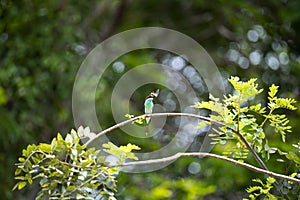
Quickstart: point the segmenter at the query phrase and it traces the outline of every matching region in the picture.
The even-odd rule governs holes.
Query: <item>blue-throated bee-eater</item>
[[[144,108],[145,114],[152,114],[153,108],[154,107],[153,100],[154,98],[158,97],[159,93],[159,89],[157,89],[156,92],[151,92],[150,95],[147,96],[144,103]],[[148,128],[151,118],[152,117],[145,117],[146,123],[146,136],[148,132]]]

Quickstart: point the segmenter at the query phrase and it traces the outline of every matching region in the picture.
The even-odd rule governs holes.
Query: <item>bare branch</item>
[[[170,116],[181,116],[186,117],[197,118],[201,120],[207,121],[213,124],[221,126],[225,126],[225,125],[217,121],[211,120],[210,118],[201,116],[199,115],[188,113],[155,113],[151,114],[146,114],[138,116],[132,118],[114,125],[98,133],[94,139],[93,137],[93,140],[99,138],[104,135],[116,129],[126,125],[142,118],[149,117],[153,117]],[[89,141],[85,144],[88,146],[92,141]]]
[[[172,156],[166,157],[159,159],[153,159],[149,160],[141,161],[128,162],[121,165],[113,165],[109,167],[121,167],[130,166],[145,165],[156,164],[160,163],[169,162],[173,160],[175,160],[181,157],[191,156],[204,157],[209,157],[214,158],[228,162],[241,166],[253,171],[271,176],[272,177],[286,180],[291,181],[295,183],[300,184],[300,179],[298,179],[288,176],[280,174],[266,170],[253,166],[249,164],[237,161],[233,159],[218,155],[209,153],[199,152],[193,152],[189,153],[178,153]]]

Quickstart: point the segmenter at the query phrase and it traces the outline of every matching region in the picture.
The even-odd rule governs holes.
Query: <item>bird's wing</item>
[[[150,104],[146,103],[145,106],[145,114],[149,114],[152,113],[153,108],[153,104],[149,103]]]

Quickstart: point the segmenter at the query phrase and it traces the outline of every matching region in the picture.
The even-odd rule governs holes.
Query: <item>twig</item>
[[[162,163],[169,162],[173,160],[175,160],[181,157],[193,156],[202,157],[209,157],[214,158],[228,162],[241,166],[256,172],[268,175],[272,177],[286,180],[291,181],[295,183],[300,184],[300,179],[298,179],[288,176],[280,174],[266,170],[253,166],[249,164],[237,161],[233,159],[218,155],[210,153],[200,152],[193,152],[189,153],[178,153],[174,155],[171,156],[158,159],[154,159],[142,161],[136,161],[124,163],[120,165],[112,165],[108,167],[121,167],[142,165],[146,165]]]

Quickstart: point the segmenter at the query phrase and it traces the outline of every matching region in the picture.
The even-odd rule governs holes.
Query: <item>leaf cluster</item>
[[[132,151],[133,150],[140,150],[140,147],[139,147],[135,145],[130,143],[125,146],[121,146],[119,147],[115,145],[111,142],[107,142],[109,143],[103,144],[104,149],[105,148],[106,148],[104,151],[118,158],[117,163],[118,164],[120,165],[124,163],[126,159],[129,159],[138,160],[138,159]]]
[[[271,177],[268,177],[265,183],[259,179],[253,179],[253,181],[259,183],[259,185],[257,186],[252,186],[245,190],[249,193],[250,193],[249,198],[252,200],[254,200],[260,197],[264,198],[262,199],[276,200],[277,198],[273,195],[270,192],[270,191],[273,187],[274,182],[275,184],[275,179]],[[247,200],[245,199],[244,199],[242,200]]]
[[[142,125],[146,123],[144,121],[145,117],[140,117],[142,118],[139,118],[136,120],[131,123],[133,124]],[[136,116],[129,114],[125,114],[125,117],[129,119],[133,118]]]
[[[217,133],[211,135],[214,136],[215,143],[223,145],[230,141],[234,141],[235,145],[228,151],[224,152],[224,154],[242,160],[246,158],[248,154],[248,151],[238,135],[231,130],[237,130],[254,148],[256,152],[261,154],[265,158],[269,159],[271,153],[275,153],[278,149],[269,146],[265,131],[265,123],[272,127],[275,133],[280,134],[283,142],[285,142],[285,137],[287,133],[291,132],[291,126],[288,125],[289,121],[285,114],[278,114],[273,111],[282,108],[291,110],[295,110],[296,108],[293,104],[297,102],[293,99],[287,98],[280,98],[276,96],[278,90],[278,86],[273,85],[269,88],[268,97],[269,102],[265,108],[261,103],[253,103],[256,96],[263,92],[263,90],[258,88],[258,84],[256,83],[256,79],[253,78],[248,81],[242,81],[237,77],[232,77],[228,79],[232,85],[235,93],[224,96],[224,100],[221,100],[210,95],[208,101],[199,102],[195,103],[193,107],[210,110],[213,113],[209,116],[213,120],[223,123],[225,125],[214,130]],[[201,122],[198,127],[199,128],[211,123],[205,122]]]
[[[279,87],[274,85],[274,84],[269,87],[268,98],[268,102],[266,106],[264,106],[260,103],[253,103],[256,96],[260,94],[263,90],[258,88],[258,84],[255,83],[256,79],[251,79],[245,82],[241,81],[238,77],[232,77],[228,80],[232,85],[235,93],[224,96],[224,100],[221,100],[210,95],[210,100],[205,102],[197,102],[194,107],[202,109],[207,109],[211,111],[210,119],[223,123],[223,126],[216,128],[214,134],[212,134],[214,143],[224,145],[230,142],[231,145],[228,151],[224,151],[222,154],[244,161],[247,157],[252,147],[255,152],[261,154],[267,161],[273,153],[277,152],[282,156],[289,160],[297,166],[299,166],[300,162],[299,156],[294,152],[290,152],[286,153],[275,147],[269,147],[268,140],[265,129],[268,124],[272,129],[273,127],[274,134],[279,134],[283,142],[285,142],[286,134],[290,132],[292,127],[289,125],[289,121],[285,114],[278,114],[277,109],[283,109],[294,110],[297,108],[293,105],[297,102],[294,99],[277,97],[276,95]],[[258,179],[253,180],[261,185],[248,188],[246,191],[250,194],[250,199],[255,199],[259,197],[270,199],[276,199],[276,197],[270,193],[270,191],[275,180],[269,177],[265,183]],[[287,194],[289,190],[298,191],[300,188],[287,181],[284,181],[279,185],[281,194]],[[200,122],[199,128],[211,123],[205,122]],[[251,148],[246,145],[245,141],[251,145]],[[294,147],[299,148],[299,145],[294,145]],[[293,177],[297,175],[297,173],[293,173]],[[245,142],[241,139],[244,138]]]
[[[113,170],[107,167],[104,161],[105,158],[98,155],[100,151],[93,148],[86,149],[85,145],[80,145],[80,139],[76,131],[72,129],[71,133],[68,133],[64,139],[59,132],[50,144],[28,145],[26,149],[23,150],[22,155],[18,160],[17,167],[15,171],[15,179],[18,181],[12,190],[16,189],[20,190],[28,184],[32,184],[34,181],[39,183],[40,189],[36,198],[37,199],[70,199],[74,198],[81,199],[115,199],[114,194],[116,190],[116,179],[114,175]]]

